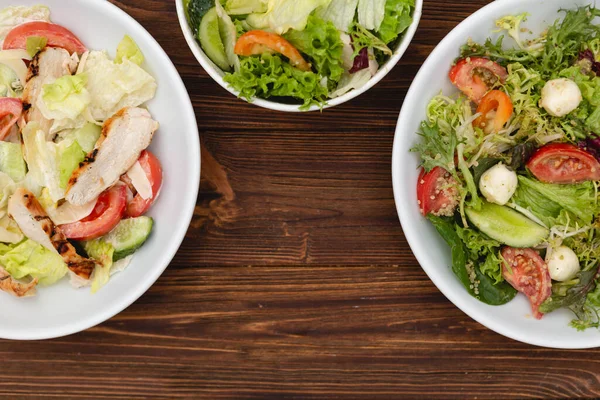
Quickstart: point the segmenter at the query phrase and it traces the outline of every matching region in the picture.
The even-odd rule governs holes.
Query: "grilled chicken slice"
[[[34,121],[39,123],[42,130],[49,135],[49,132],[53,121],[45,118],[36,105],[36,103],[41,92],[43,85],[51,82],[65,75],[71,75],[76,68],[78,62],[73,58],[69,54],[65,49],[47,47],[36,55],[30,63],[26,80],[26,84],[22,95],[25,122]]]
[[[36,286],[39,280],[35,279],[28,283],[22,283],[12,278],[10,274],[2,267],[0,265],[0,290],[8,293],[14,296],[19,297],[23,297],[34,296],[36,292]]]
[[[80,256],[59,228],[55,225],[32,193],[25,189],[18,188],[8,202],[8,213],[16,222],[24,234],[30,239],[42,245],[52,251],[56,251],[63,259],[69,269],[78,276],[85,279],[89,279],[95,267],[95,262]]]
[[[130,169],[140,156],[141,152],[149,146],[154,133],[158,128],[159,124],[153,120],[149,112],[141,108],[127,107],[122,109],[104,123],[101,135],[94,148],[80,165],[73,173],[69,181],[67,189],[66,200],[75,205],[83,205],[98,197],[102,192],[116,183],[122,175]]]

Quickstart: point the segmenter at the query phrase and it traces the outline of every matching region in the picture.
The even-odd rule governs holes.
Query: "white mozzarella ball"
[[[564,78],[559,78],[547,82],[542,90],[540,105],[551,115],[557,117],[563,117],[576,109],[582,101],[582,94],[577,84],[572,80]]]
[[[572,279],[580,270],[580,264],[577,256],[573,250],[565,246],[559,246],[558,248],[549,250],[546,259],[546,263],[548,267],[551,278],[556,281],[563,282]]]
[[[483,195],[489,202],[501,205],[505,205],[510,199],[516,191],[518,184],[518,180],[516,172],[509,169],[506,165],[499,163],[494,166],[483,173],[480,180],[479,185],[480,190]]]

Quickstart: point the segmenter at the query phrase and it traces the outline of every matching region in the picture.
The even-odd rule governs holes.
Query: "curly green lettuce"
[[[323,106],[328,98],[329,91],[327,87],[321,84],[321,77],[313,72],[309,71],[305,72],[293,67],[279,56],[274,54],[265,53],[259,56],[241,58],[240,72],[225,74],[224,79],[231,87],[240,92],[240,96],[250,101],[255,97],[267,98],[272,97],[291,97],[299,100],[303,103],[302,108],[306,109],[313,105]]]
[[[387,0],[385,7],[385,15],[377,33],[378,36],[384,43],[389,44],[393,42],[402,33],[409,27],[412,22],[412,11],[415,6],[415,0]]]

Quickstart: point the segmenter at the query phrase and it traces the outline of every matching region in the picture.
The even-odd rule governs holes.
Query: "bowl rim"
[[[99,7],[105,7],[108,12],[125,21],[128,30],[135,30],[136,38],[140,38],[151,46],[156,46],[162,53],[169,74],[176,78],[171,83],[186,104],[185,109],[180,109],[184,118],[190,121],[190,132],[193,156],[190,161],[192,186],[187,189],[181,205],[187,211],[174,235],[170,246],[164,248],[161,256],[156,259],[156,268],[150,269],[144,280],[131,287],[131,291],[123,294],[120,300],[109,307],[102,308],[86,317],[61,326],[26,332],[4,331],[0,325],[0,338],[11,340],[41,340],[57,338],[77,333],[89,329],[114,317],[139,299],[158,279],[169,265],[182,244],[193,216],[200,184],[200,168],[201,164],[200,143],[196,117],[191,100],[182,79],[170,58],[153,36],[138,22],[123,10],[106,0],[81,1],[82,5],[87,2]],[[194,140],[193,132],[198,139]]]
[[[437,266],[428,265],[425,263],[427,250],[420,243],[419,232],[407,223],[408,217],[411,213],[410,208],[400,206],[405,196],[401,181],[405,165],[409,164],[405,159],[408,153],[405,147],[407,134],[402,134],[403,126],[409,118],[408,113],[414,111],[410,99],[418,97],[418,84],[424,79],[426,66],[433,62],[437,55],[450,45],[462,38],[464,40],[469,37],[469,26],[474,20],[490,18],[489,15],[512,6],[521,6],[525,3],[539,0],[504,0],[491,3],[481,8],[465,19],[448,33],[428,56],[415,77],[406,95],[397,123],[394,139],[392,158],[392,179],[395,202],[399,218],[407,241],[422,269],[442,294],[459,309],[477,322],[501,335],[520,342],[542,347],[562,349],[586,349],[600,346],[600,333],[595,340],[581,337],[581,341],[573,342],[562,339],[554,339],[552,335],[544,337],[530,335],[525,331],[520,331],[509,328],[502,324],[500,319],[494,318],[494,313],[482,313],[474,309],[463,300],[462,296],[457,293],[436,276],[435,270]]]
[[[188,46],[201,66],[211,77],[215,81],[226,90],[238,98],[250,104],[256,105],[260,107],[277,111],[288,112],[302,112],[319,111],[345,103],[359,96],[369,90],[383,79],[398,63],[408,48],[417,30],[422,16],[423,0],[415,0],[415,9],[413,13],[413,20],[411,24],[403,34],[403,36],[394,50],[393,55],[365,85],[358,89],[354,89],[347,93],[334,99],[331,99],[322,107],[314,105],[307,109],[300,109],[300,105],[287,104],[260,98],[255,98],[249,101],[244,98],[239,96],[239,92],[230,87],[223,79],[223,73],[205,54],[195,39],[187,20],[183,6],[183,0],[176,0],[176,6],[179,23]]]

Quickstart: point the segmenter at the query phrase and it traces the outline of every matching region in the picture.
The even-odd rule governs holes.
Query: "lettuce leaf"
[[[21,144],[2,141],[0,143],[0,171],[7,174],[15,181],[20,181],[24,179],[27,172],[26,166],[21,149]]]
[[[89,241],[84,243],[84,248],[88,255],[90,257],[100,263],[94,270],[91,289],[92,293],[96,293],[101,288],[109,281],[111,269],[113,265],[113,260],[114,248],[111,244],[99,239]]]
[[[3,265],[9,274],[16,279],[21,279],[28,276],[39,279],[39,284],[44,286],[53,284],[65,276],[69,270],[60,255],[47,249],[41,245],[31,240],[27,239],[19,244],[10,245],[0,244],[0,265]]]
[[[225,7],[226,10],[229,15],[246,15],[254,13],[265,13],[268,8],[268,0],[227,0]]]
[[[369,69],[364,69],[351,74],[346,71],[342,76],[336,89],[330,95],[331,98],[335,98],[343,95],[354,89],[359,89],[368,83],[372,77]]]
[[[499,252],[502,243],[487,237],[480,232],[470,228],[463,228],[457,225],[455,227],[457,233],[465,245],[469,252],[469,259],[479,261],[479,267],[482,273],[493,279],[496,284],[503,281]]]
[[[140,49],[137,44],[129,35],[125,35],[124,37],[118,45],[116,55],[115,62],[118,64],[122,64],[125,59],[126,59],[137,65],[142,65],[145,59]]]
[[[294,0],[268,0],[268,4],[267,11],[263,13],[255,13],[248,15],[246,22],[255,29],[269,29],[278,34],[281,35],[292,29],[299,30],[304,30],[308,20],[309,15],[318,8],[322,6],[327,6],[331,0],[304,0],[300,1]]]
[[[384,43],[388,44],[392,42],[403,32],[409,27],[412,22],[412,18],[411,13],[415,6],[415,0],[386,0],[385,12],[383,20],[378,30],[378,36]]]
[[[368,30],[374,31],[378,31],[384,19],[386,10],[386,2],[390,0],[359,0],[358,7],[358,22]]]
[[[81,115],[91,102],[90,94],[86,88],[87,78],[87,74],[67,75],[57,79],[53,83],[42,85],[41,101],[37,102],[38,106],[44,117],[50,120],[74,120]]]
[[[311,71],[305,72],[293,67],[289,63],[285,62],[277,55],[265,53],[260,56],[254,57],[245,57],[241,59],[241,67],[239,72],[226,74],[224,80],[236,90],[240,92],[240,96],[250,100],[255,97],[292,97],[303,102],[302,108],[307,108],[313,105],[322,106],[325,102],[329,92],[327,87],[321,84],[321,77]]]
[[[29,56],[33,58],[36,54],[45,48],[49,40],[45,37],[35,36],[29,36],[26,41],[26,50]]]
[[[122,60],[122,63],[118,64],[112,61],[105,52],[91,51],[87,59],[83,72],[88,75],[87,88],[91,97],[89,108],[91,115],[95,120],[104,121],[112,116],[123,107],[136,107],[153,98],[157,89],[157,85],[154,78],[138,65],[127,59]]]
[[[20,97],[22,94],[23,87],[20,79],[15,71],[10,67],[4,63],[0,63],[0,96],[5,97]]]
[[[331,87],[335,87],[335,83],[339,82],[344,72],[342,58],[343,44],[340,37],[340,33],[335,26],[331,22],[327,22],[316,16],[312,15],[309,18],[305,29],[301,31],[293,30],[289,31],[284,37],[299,50],[309,56],[318,74],[322,76],[327,77]]]
[[[358,0],[332,0],[330,4],[326,7],[322,8],[317,11],[318,15],[324,20],[332,22],[336,28],[343,32],[349,32],[355,17],[358,4]]]

